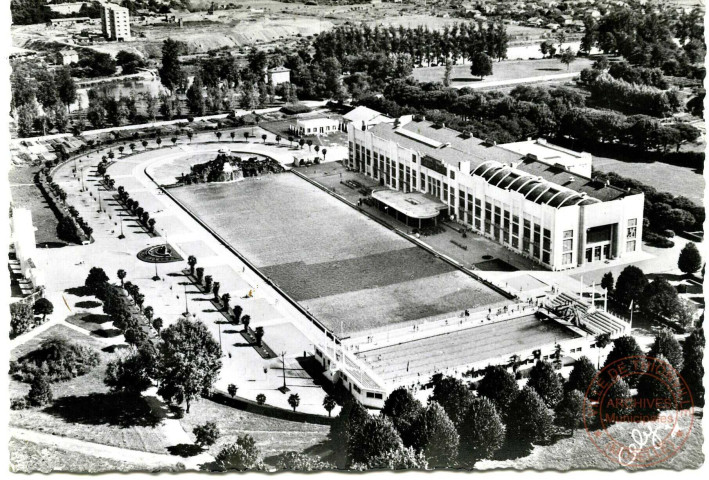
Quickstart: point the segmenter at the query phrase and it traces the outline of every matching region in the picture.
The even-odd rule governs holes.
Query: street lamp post
[[[188,316],[189,314],[189,310],[187,297],[186,288],[186,284],[182,286],[184,286],[185,304],[186,305],[185,316]]]
[[[286,384],[286,376],[285,369],[286,371],[285,362],[285,351],[282,351],[281,354],[282,361],[283,379],[283,386],[279,388],[280,391],[284,394],[285,394],[290,391]]]

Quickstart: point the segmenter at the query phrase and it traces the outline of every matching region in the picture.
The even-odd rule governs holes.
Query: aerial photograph
[[[501,471],[550,471],[698,477],[706,459],[703,452],[705,223],[705,1],[690,0],[6,0],[3,65],[6,96],[4,194],[7,198],[6,369],[7,473],[244,472]]]

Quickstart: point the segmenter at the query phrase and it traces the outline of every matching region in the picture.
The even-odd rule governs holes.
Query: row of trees
[[[409,389],[399,388],[389,396],[380,415],[372,417],[359,403],[352,402],[345,405],[330,432],[339,467],[360,469],[379,468],[472,468],[480,460],[493,458],[497,453],[504,453],[506,458],[527,454],[533,445],[549,441],[558,430],[575,430],[584,425],[584,398],[597,373],[596,366],[587,357],[581,357],[575,364],[566,382],[555,370],[552,364],[541,360],[530,370],[528,384],[520,390],[514,375],[503,366],[489,367],[476,389],[458,379],[451,377],[437,379],[427,407],[422,405]],[[704,345],[703,331],[699,328],[686,340],[684,350],[670,332],[664,330],[657,335],[648,355],[669,362],[687,380],[695,405],[703,405],[702,360]],[[637,388],[637,397],[653,398],[662,387],[652,374],[616,380],[605,399],[633,399],[631,388]],[[622,358],[644,354],[633,337],[627,336],[616,339],[606,361],[607,366]],[[627,414],[633,410],[626,407],[610,413]],[[587,424],[598,427],[591,418],[585,418]],[[643,410],[644,414],[657,415],[658,411]]]
[[[423,26],[413,27],[372,27],[366,24],[340,26],[319,35],[312,44],[315,50],[315,60],[320,61],[332,57],[341,62],[345,71],[355,71],[347,61],[349,56],[358,56],[364,53],[383,53],[387,55],[408,55],[416,64],[442,62],[449,58],[454,64],[459,59],[471,59],[475,53],[482,52],[493,58],[500,60],[506,58],[508,39],[505,26],[501,23],[462,22],[451,26],[445,26],[443,30],[431,30]]]
[[[609,73],[599,72],[593,79],[591,75],[584,75],[584,81],[591,94],[591,98],[595,105],[634,114],[644,114],[656,117],[665,117],[680,110],[683,104],[677,89],[664,90],[645,84],[638,84],[615,78]]]
[[[421,83],[409,79],[390,82],[384,91],[384,98],[372,96],[361,99],[358,103],[383,112],[394,117],[406,114],[422,114],[434,121],[440,121],[458,130],[468,131],[477,137],[500,143],[517,141],[530,137],[550,137],[571,145],[575,149],[613,145],[614,149],[622,148],[642,151],[655,150],[661,153],[671,147],[678,148],[686,142],[695,140],[701,133],[695,128],[686,124],[662,125],[657,119],[642,115],[627,116],[617,112],[587,108],[583,96],[573,90],[562,87],[553,89],[525,86],[516,87],[509,95],[499,92],[478,92],[465,88],[459,89],[447,88],[440,84]],[[702,161],[697,157],[696,168],[701,168]]]
[[[134,215],[137,217],[138,221],[142,223],[149,231],[150,233],[154,233],[156,221],[154,218],[151,218],[149,213],[142,207],[140,205],[138,201],[131,198],[129,194],[123,186],[119,186],[117,191],[119,199],[124,206]]]

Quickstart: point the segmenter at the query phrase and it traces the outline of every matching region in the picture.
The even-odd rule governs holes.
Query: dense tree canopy
[[[191,402],[200,396],[209,392],[217,378],[221,365],[221,353],[219,345],[203,323],[198,320],[192,321],[183,317],[161,332],[162,341],[159,346],[159,353],[157,374],[160,386],[158,392],[163,398],[181,403],[186,402],[186,412],[189,413]]]

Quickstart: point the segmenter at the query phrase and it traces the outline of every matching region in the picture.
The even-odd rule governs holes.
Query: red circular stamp
[[[676,455],[684,445],[692,429],[694,420],[694,403],[687,384],[674,367],[664,359],[645,356],[633,356],[620,359],[608,365],[598,372],[586,391],[583,410],[585,428],[592,442],[603,455],[612,461],[629,468],[639,468],[656,466]]]

